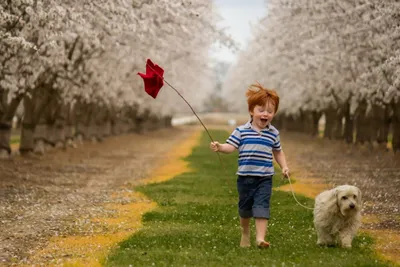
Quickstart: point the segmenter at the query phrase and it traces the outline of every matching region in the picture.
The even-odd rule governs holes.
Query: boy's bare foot
[[[250,245],[250,236],[248,235],[243,235],[243,233],[241,239],[240,243],[240,247],[250,247],[251,243]]]
[[[266,241],[262,240],[260,240],[255,243],[257,243],[257,247],[260,248],[268,248],[270,245],[270,243]]]

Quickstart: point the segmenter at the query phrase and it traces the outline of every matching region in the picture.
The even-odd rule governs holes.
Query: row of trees
[[[0,156],[9,157],[11,125],[18,109],[22,110],[22,120],[20,150],[22,154],[38,151],[43,152],[43,144],[63,146],[77,136],[98,138],[127,131],[149,129],[169,125],[173,112],[187,108],[172,90],[163,89],[156,101],[144,93],[142,81],[136,72],[145,70],[146,59],[150,58],[165,69],[165,80],[173,80],[175,86],[182,89],[182,94],[197,107],[207,95],[209,88],[213,88],[208,62],[209,47],[216,41],[230,47],[234,46],[230,38],[216,28],[217,16],[213,10],[211,0],[194,1],[184,0],[6,0],[0,2]]]
[[[356,1],[340,0],[317,1],[313,0],[267,0],[268,14],[261,20],[254,31],[254,37],[246,50],[241,55],[224,88],[225,96],[231,102],[230,107],[237,111],[245,111],[244,91],[249,84],[257,80],[265,86],[276,89],[281,97],[280,111],[277,118],[280,127],[291,130],[306,132],[314,135],[318,134],[318,122],[323,115],[325,119],[325,137],[333,139],[343,139],[350,143],[377,143],[385,147],[391,135],[394,152],[400,149],[400,3],[395,0],[360,0]]]

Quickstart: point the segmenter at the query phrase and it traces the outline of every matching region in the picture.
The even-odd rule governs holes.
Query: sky
[[[256,24],[257,20],[266,15],[266,9],[265,0],[214,0],[216,8],[217,8],[223,20],[217,25],[221,28],[226,28],[226,32],[232,36],[240,45],[241,48],[244,49],[251,36],[251,28],[250,24]],[[217,45],[213,48],[212,55],[218,59],[226,61],[234,61],[237,57],[226,48],[219,48]]]

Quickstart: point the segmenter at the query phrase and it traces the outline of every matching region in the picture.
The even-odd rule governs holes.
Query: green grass
[[[20,135],[12,135],[10,139],[10,144],[19,144],[20,142]]]
[[[259,249],[254,246],[254,226],[252,226],[252,248],[239,248],[240,237],[239,220],[237,212],[237,198],[235,173],[236,169],[237,154],[221,155],[227,172],[224,172],[216,155],[208,149],[209,139],[204,133],[200,144],[187,159],[196,171],[184,174],[164,183],[148,185],[136,188],[158,203],[159,207],[155,210],[144,215],[144,228],[119,245],[108,257],[106,266],[295,266],[389,266],[374,256],[371,247],[373,240],[365,235],[359,235],[353,242],[353,250],[337,248],[321,248],[316,245],[316,237],[312,222],[312,212],[296,205],[290,193],[274,191],[271,202],[271,216],[267,239],[273,245],[268,249]],[[226,139],[228,133],[220,131],[212,131],[214,139],[222,141]],[[298,195],[298,200],[309,206],[313,206],[313,200]],[[273,181],[275,187],[283,182],[277,174]]]

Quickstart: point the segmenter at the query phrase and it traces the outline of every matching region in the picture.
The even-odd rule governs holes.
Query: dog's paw
[[[340,243],[339,241],[340,247],[345,248],[350,248],[352,247],[352,243],[353,237],[352,239],[351,235],[342,235],[340,238]]]
[[[329,246],[328,242],[324,241],[318,240],[317,243],[318,246],[322,247]]]
[[[351,243],[343,243],[342,241],[341,246],[343,248],[350,249],[352,247]]]
[[[325,246],[331,247],[336,245],[335,244],[335,243],[332,238],[328,237],[324,238],[319,238],[317,241],[317,245],[322,246],[320,247]]]

